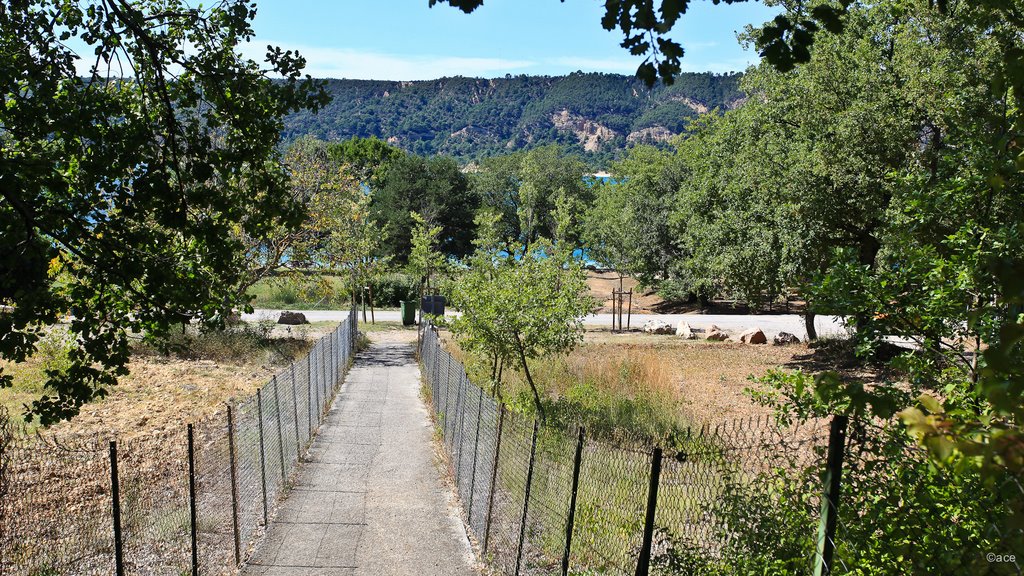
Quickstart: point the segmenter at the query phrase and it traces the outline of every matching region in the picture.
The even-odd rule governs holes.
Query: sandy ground
[[[612,272],[589,271],[587,281],[591,296],[599,303],[598,313],[611,313],[613,309],[612,292],[620,288],[619,274]],[[645,314],[655,312],[659,306],[664,305],[664,300],[652,290],[640,288],[638,281],[631,277],[624,277],[622,281],[621,288],[625,290],[633,290],[632,299],[632,314]],[[628,297],[624,305],[628,307],[629,302]]]

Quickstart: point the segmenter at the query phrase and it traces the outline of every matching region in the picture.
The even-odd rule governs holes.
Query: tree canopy
[[[67,369],[47,373],[47,393],[30,407],[44,424],[70,416],[127,370],[129,331],[157,336],[192,315],[216,324],[239,300],[233,291],[244,268],[243,253],[233,229],[239,225],[249,236],[258,236],[277,224],[297,225],[303,217],[302,207],[289,195],[288,178],[277,149],[284,114],[325,103],[321,86],[299,79],[304,62],[297,54],[269,47],[264,66],[239,56],[238,45],[252,38],[253,3],[231,0],[196,9],[181,1],[121,0],[81,3],[40,0],[10,3],[0,12],[0,74],[4,104],[0,112],[0,230],[0,304],[0,357],[18,362],[31,355],[44,327],[66,313],[76,342]],[[83,42],[91,51],[79,56],[67,45],[71,37]],[[12,384],[10,374],[0,374],[0,387]],[[269,75],[283,76],[285,81],[270,81]],[[82,78],[78,65],[90,68]]]

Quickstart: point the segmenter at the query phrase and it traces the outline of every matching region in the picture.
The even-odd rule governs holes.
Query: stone
[[[752,328],[741,333],[740,338],[740,342],[754,345],[765,344],[767,343],[767,339],[763,331],[758,328]]]
[[[650,334],[657,334],[661,335],[672,334],[675,332],[675,328],[670,324],[666,322],[658,320],[651,320],[642,325],[642,332]]]
[[[295,325],[310,324],[303,314],[299,312],[283,311],[280,315],[277,322],[278,324],[287,325]]]
[[[696,336],[689,325],[685,320],[681,320],[676,327],[675,331],[675,335],[680,337],[684,339],[692,339],[696,338]]]
[[[725,332],[715,325],[711,325],[707,330],[705,335],[705,339],[711,341],[725,341],[729,339],[729,335]]]
[[[788,345],[793,344],[798,344],[801,342],[800,338],[793,334],[786,332],[780,332],[774,337],[773,341],[773,345],[778,346]]]

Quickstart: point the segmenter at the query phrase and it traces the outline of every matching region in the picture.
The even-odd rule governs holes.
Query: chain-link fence
[[[156,431],[125,440],[76,436],[22,433],[8,422],[0,432],[0,576],[231,574],[250,556],[298,464],[319,428],[351,362],[357,335],[356,315],[352,311],[336,330],[317,341],[307,355],[279,372],[253,396],[230,404],[205,420],[173,430]]]
[[[739,420],[687,432],[661,448],[624,437],[611,441],[589,438],[584,430],[568,431],[545,426],[507,409],[467,378],[464,368],[442,346],[434,327],[426,326],[420,350],[437,424],[443,435],[467,524],[485,560],[497,574],[731,575],[736,574],[1020,574],[1024,554],[1024,533],[1012,505],[1024,501],[1020,478],[938,470],[897,424],[853,420],[842,416],[785,426],[770,418]]]

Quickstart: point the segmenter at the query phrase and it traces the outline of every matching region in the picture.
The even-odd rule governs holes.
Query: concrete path
[[[281,506],[262,544],[243,573],[254,576],[475,575],[472,550],[453,504],[451,492],[443,485],[440,468],[435,464],[432,429],[425,406],[419,397],[420,375],[409,340],[415,332],[386,333],[365,352],[359,354],[311,450],[310,459],[299,466],[295,485]]]

